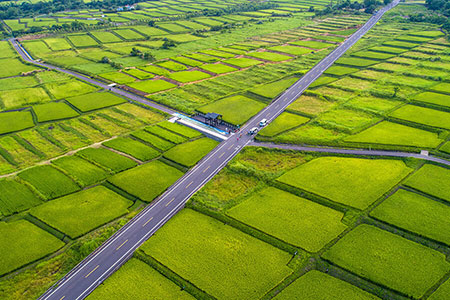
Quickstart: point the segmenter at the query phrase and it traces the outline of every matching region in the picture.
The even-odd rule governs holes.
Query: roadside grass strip
[[[266,127],[260,131],[260,135],[268,137],[272,137],[280,133],[301,125],[307,123],[310,119],[302,116],[286,112],[284,112],[274,120]]]
[[[346,235],[322,256],[327,260],[362,277],[387,287],[398,291],[410,297],[419,298],[442,278],[450,269],[450,265],[445,259],[445,255],[439,252],[370,225],[362,224]]]
[[[198,109],[200,112],[205,113],[214,112],[222,115],[224,121],[237,125],[243,124],[259,111],[265,107],[264,103],[257,101],[241,95],[238,95],[230,97],[224,98],[202,107]]]
[[[450,187],[448,183],[450,180],[450,169],[444,168],[429,164],[426,164],[416,172],[405,181],[404,184],[405,185],[439,198],[450,202]]]
[[[107,92],[94,92],[96,93],[91,93],[73,97],[67,99],[67,101],[81,111],[86,112],[123,103],[127,102],[126,100],[111,93]]]
[[[450,280],[448,280],[442,284],[428,299],[431,300],[445,300],[447,299],[449,294],[450,294]]]
[[[214,297],[218,299],[258,299],[263,296],[293,271],[287,265],[291,258],[289,254],[229,226],[225,225],[221,222],[209,217],[188,209],[183,209],[145,243],[141,247],[145,254],[149,255],[182,277]],[[199,251],[198,245],[203,249]]]
[[[219,64],[204,64],[200,66],[201,69],[217,74],[222,74],[230,72],[236,71],[237,69],[230,66],[218,63]]]
[[[159,126],[153,125],[155,126],[149,126],[144,129],[146,131],[161,138],[176,144],[182,143],[188,140],[187,139],[187,138],[183,136],[177,134],[163,128]]]
[[[137,163],[131,159],[104,148],[87,148],[77,152],[76,155],[84,158],[89,161],[93,162],[100,165],[114,173],[117,173],[137,166]]]
[[[410,105],[405,105],[391,113],[390,116],[400,119],[439,128],[450,129],[450,113],[432,109],[418,106]]]
[[[75,47],[80,48],[86,47],[97,46],[99,45],[93,38],[86,34],[83,34],[79,35],[68,35],[67,38]]]
[[[185,71],[175,72],[170,74],[169,77],[174,80],[182,83],[186,83],[200,80],[208,78],[212,77],[211,76],[210,74],[196,70],[191,70],[193,71]]]
[[[176,87],[177,85],[174,84],[167,81],[158,79],[159,80],[150,80],[137,82],[129,84],[130,87],[137,89],[149,94],[158,92]]]
[[[105,179],[108,174],[105,170],[77,156],[66,156],[52,161],[53,164],[57,166],[63,170],[79,184],[84,187],[97,183]]]
[[[268,187],[253,194],[243,202],[227,211],[226,214],[244,223],[295,246],[300,247],[310,252],[317,252],[347,228],[341,221],[343,217],[343,213],[334,210],[278,189],[272,187]]]
[[[370,216],[385,222],[407,230],[421,236],[426,237],[445,244],[450,245],[450,234],[447,229],[450,225],[450,207],[447,205],[415,193],[401,189],[400,188],[397,192],[385,200],[370,213]]]
[[[126,69],[121,72],[123,72],[135,77],[142,80],[145,79],[149,79],[155,77],[153,74],[146,72],[143,71],[138,69],[133,69],[134,68],[130,69]]]
[[[182,135],[188,138],[193,138],[198,137],[202,135],[199,131],[177,123],[174,123],[167,121],[163,122],[161,122],[157,124],[159,126]]]
[[[354,68],[343,66],[332,66],[323,73],[325,74],[339,76],[346,75],[359,71],[359,69],[358,68]]]
[[[48,200],[63,196],[64,195],[78,191],[80,188],[77,184],[64,174],[55,168],[49,165],[42,165],[44,166],[39,166],[28,169],[18,174],[20,178],[28,182],[39,192]]]
[[[418,94],[413,97],[413,100],[442,106],[450,107],[450,94],[448,95],[443,94],[439,93],[429,92],[424,92],[419,94]]]
[[[91,85],[78,80],[71,80],[65,82],[49,83],[45,84],[46,87],[51,94],[57,99],[61,99],[74,96],[85,94],[95,91],[97,88]]]
[[[63,119],[72,118],[80,115],[79,113],[72,109],[70,106],[63,102],[52,102],[49,103],[33,106],[33,110],[37,117],[37,122],[43,122]]]
[[[0,215],[7,216],[11,215],[18,212],[31,208],[42,203],[42,201],[34,194],[31,191],[27,186],[15,180],[8,179],[0,180]]]
[[[39,70],[40,68],[33,65],[29,65],[22,62],[20,59],[16,58],[3,58],[5,59],[0,59],[0,64],[3,68],[0,68],[0,78],[3,77],[7,77],[19,75],[24,72],[28,72],[34,70]]]
[[[262,64],[262,62],[257,60],[252,59],[243,57],[239,58],[232,58],[222,61],[225,63],[241,68],[245,68],[250,67],[256,65]]]
[[[192,167],[201,159],[219,144],[217,141],[204,137],[196,140],[177,145],[169,150],[163,154],[163,157],[180,164],[186,167]]]
[[[27,221],[22,220],[11,222],[0,222],[0,251],[2,259],[2,263],[0,265],[0,275],[5,274],[25,265],[44,257],[64,246],[64,243],[52,235]]]
[[[437,92],[443,93],[446,94],[450,94],[450,83],[444,82],[442,83],[440,83],[430,88],[430,90]]]
[[[21,130],[35,126],[34,125],[33,118],[31,113],[28,109],[28,111],[20,111],[6,112],[0,113],[0,134],[3,134]]]
[[[119,173],[108,179],[109,182],[146,202],[151,202],[162,193],[184,174],[182,172],[158,160],[156,160],[126,171]]]
[[[416,147],[435,148],[444,141],[439,138],[439,134],[412,127],[386,121],[383,121],[359,133],[345,138],[344,141],[371,144],[391,145],[410,146]]]
[[[352,57],[341,57],[343,58],[339,58],[336,62],[336,64],[346,65],[358,67],[366,67],[377,63],[380,61],[366,59],[362,58]]]
[[[333,44],[329,43],[322,42],[310,40],[311,41],[301,40],[300,41],[290,42],[289,44],[316,49],[322,49],[334,46]]]
[[[298,56],[303,55],[309,53],[311,53],[311,49],[303,48],[295,46],[283,45],[281,46],[274,46],[267,49],[269,50],[284,53],[285,53]]]
[[[347,299],[370,300],[381,299],[354,286],[347,282],[321,272],[316,270],[311,270],[292,283],[279,293],[272,299],[279,300],[304,299],[325,300],[338,300]]]
[[[279,177],[277,181],[306,190],[340,203],[363,210],[387,192],[412,171],[402,161],[396,160],[374,159],[345,158],[341,157],[321,157],[299,166]]]
[[[119,137],[117,138],[103,143],[104,147],[105,146],[127,154],[141,161],[147,161],[155,158],[159,156],[160,152],[149,146],[145,145],[145,144],[130,138],[126,137]]]
[[[150,133],[144,130],[141,130],[130,133],[130,135],[149,144],[150,144],[154,147],[162,151],[166,151],[174,146],[174,144],[168,141]]]
[[[176,299],[185,300],[196,299],[186,292],[180,289],[180,287],[173,282],[145,263],[135,258],[131,258],[102,284],[91,293],[86,299],[91,300],[116,299],[125,299],[146,300],[150,294],[152,299]]]
[[[47,224],[66,234],[73,239],[83,235],[98,227],[115,219],[127,213],[129,208],[134,202],[126,199],[103,186],[97,186],[86,190],[50,201],[40,206],[31,209],[30,213],[37,218]]]
[[[261,85],[250,90],[251,93],[264,97],[271,99],[275,98],[276,97],[288,88],[299,79],[295,77],[291,77],[293,78],[288,78],[280,80],[270,83],[262,85]]]
[[[266,60],[268,61],[277,62],[288,60],[293,58],[290,56],[284,55],[277,53],[266,51],[262,52],[258,52],[254,51],[256,52],[249,52],[244,55],[248,56]]]
[[[122,72],[114,71],[115,72],[110,72],[99,74],[99,76],[106,79],[111,81],[115,83],[122,84],[128,84],[133,82],[137,80],[136,79]]]

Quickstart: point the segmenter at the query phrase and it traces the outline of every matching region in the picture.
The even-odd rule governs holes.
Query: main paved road
[[[123,96],[132,100],[165,112],[169,114],[173,114],[175,112],[169,108],[158,104],[154,102],[144,98],[115,87],[111,87],[104,83],[93,79],[93,78],[83,75],[79,73],[58,67],[47,63],[34,60],[26,50],[22,46],[16,39],[12,38],[9,40],[15,49],[24,60],[35,65],[52,70],[56,70],[70,75],[90,83],[94,85],[104,89]]]
[[[398,4],[399,0],[396,0],[373,16],[356,32],[348,39],[314,67],[284,93],[250,120],[240,131],[244,133],[240,139],[238,134],[221,143],[161,196],[128,223],[104,244],[91,254],[54,286],[41,296],[41,299],[66,300],[83,299],[128,259],[136,249],[183,207],[188,199],[227,164],[244,146],[251,142],[252,136],[245,134],[251,127],[256,127],[261,119],[265,118],[271,121],[284,111],[287,106],[298,98],[305,89],[367,32],[370,28],[374,26],[386,11]],[[141,184],[145,184],[144,178]]]

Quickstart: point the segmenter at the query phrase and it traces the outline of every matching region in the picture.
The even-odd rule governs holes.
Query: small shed
[[[221,124],[222,120],[222,115],[215,113],[208,113],[204,115],[205,121],[205,123],[210,125],[213,126],[217,126]]]

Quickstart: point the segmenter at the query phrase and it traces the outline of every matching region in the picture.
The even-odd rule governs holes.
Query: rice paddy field
[[[450,237],[447,233],[450,197],[448,167],[415,159],[337,156],[248,146],[241,151],[231,162],[193,196],[182,210],[143,244],[128,262],[89,295],[88,299],[120,298],[159,299],[448,299]],[[35,299],[144,207],[153,202],[219,143],[192,129],[168,121],[169,116],[62,73],[39,68],[21,61],[7,41],[0,42],[0,124],[0,251],[4,259],[0,267],[0,299]],[[370,16],[364,14],[315,17],[306,10],[326,7],[327,1],[277,1],[277,8],[185,18],[185,14],[200,14],[203,9],[231,9],[242,2],[165,0],[139,3],[140,9],[113,13],[94,10],[59,12],[48,18],[26,18],[4,22],[13,31],[26,32],[31,26],[46,27],[76,18],[90,29],[68,33],[47,31],[47,36],[21,42],[33,57],[119,87],[186,114],[216,112],[233,125],[243,125],[345,39]],[[402,23],[390,16],[388,20],[380,23],[279,116],[258,134],[257,140],[278,143],[408,151],[428,150],[432,154],[449,159],[449,45],[434,25],[422,23]],[[96,24],[100,19],[107,20],[105,25]]]

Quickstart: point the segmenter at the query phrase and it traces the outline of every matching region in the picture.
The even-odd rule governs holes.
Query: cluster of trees
[[[434,11],[436,14],[429,15],[421,14],[417,14],[409,17],[413,21],[421,21],[428,22],[441,25],[443,29],[450,32],[450,0],[426,0],[426,7],[430,10]]]
[[[371,14],[380,6],[384,4],[385,5],[389,4],[393,0],[383,0],[383,2],[376,0],[365,0],[362,2],[358,2],[356,1],[352,2],[349,0],[345,0],[343,1],[339,1],[332,5],[327,6],[325,9],[315,12],[315,14],[319,16],[328,14],[337,13],[343,10],[350,10],[357,11],[364,10],[364,12]],[[311,7],[310,10],[311,12]]]
[[[139,57],[142,59],[150,61],[154,61],[155,59],[155,57],[149,52],[143,52],[140,50],[134,47],[133,47],[130,53],[130,56],[134,56]]]
[[[118,69],[122,69],[123,67],[123,65],[119,63],[117,63],[111,60],[109,57],[105,56],[100,60],[100,63],[103,63],[111,65],[113,68]]]

